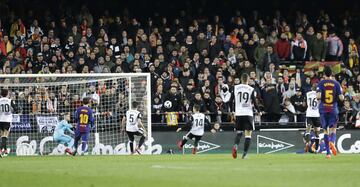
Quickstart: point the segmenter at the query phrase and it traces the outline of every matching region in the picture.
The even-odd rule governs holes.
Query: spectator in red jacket
[[[291,47],[289,42],[285,33],[281,33],[280,40],[277,41],[275,45],[275,51],[280,59],[281,60],[288,60],[290,56],[290,47]]]

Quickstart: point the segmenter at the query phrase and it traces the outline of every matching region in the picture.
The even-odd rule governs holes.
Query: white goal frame
[[[149,149],[148,154],[152,154],[152,147],[153,139],[152,135],[151,114],[151,78],[150,73],[97,73],[93,73],[89,74],[0,74],[0,78],[5,78],[3,79],[10,78],[50,78],[54,77],[65,78],[69,78],[73,77],[76,78],[97,77],[111,77],[115,78],[117,77],[121,78],[125,78],[129,80],[129,108],[130,110],[132,106],[131,101],[132,97],[131,96],[132,91],[131,84],[131,78],[134,77],[146,77],[147,84],[146,88],[147,96],[147,104],[146,108],[147,112],[147,129],[148,151]],[[0,86],[2,86],[1,83]]]

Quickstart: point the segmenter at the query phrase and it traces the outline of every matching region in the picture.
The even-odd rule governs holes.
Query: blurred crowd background
[[[132,2],[120,1],[63,1],[52,2],[17,0],[12,1],[0,0],[0,74],[98,73],[151,72],[152,100],[152,119],[154,124],[165,124],[169,113],[174,112],[179,122],[186,122],[188,113],[195,103],[200,104],[202,112],[206,112],[213,123],[225,125],[232,122],[233,100],[231,94],[234,85],[240,82],[239,78],[242,73],[247,73],[251,76],[250,85],[255,88],[258,100],[265,115],[256,119],[262,123],[287,124],[294,122],[301,123],[305,121],[306,99],[304,95],[322,79],[321,67],[328,65],[332,66],[336,79],[340,82],[346,97],[344,103],[340,103],[339,119],[346,128],[352,128],[360,110],[359,39],[359,3],[354,1],[315,1],[299,1],[289,2],[280,0],[271,2],[226,0],[217,2],[209,1],[158,1],[154,2],[141,0]],[[73,101],[79,105],[83,91],[110,99],[112,94],[122,94],[116,86],[126,83],[99,82],[81,91],[75,89],[76,94],[71,94],[68,87],[64,86],[51,91],[39,89],[14,90],[13,98],[18,101],[23,100],[29,103],[28,113],[49,113],[64,109],[60,101],[66,96],[69,107]],[[17,84],[18,79],[0,79],[4,82]],[[43,102],[43,107],[34,105],[29,105],[38,100]],[[116,100],[123,99],[127,96],[123,94]],[[172,104],[163,106],[168,100]]]

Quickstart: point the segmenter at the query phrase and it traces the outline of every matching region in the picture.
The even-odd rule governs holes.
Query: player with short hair
[[[320,115],[320,119],[322,127],[324,131],[324,138],[326,150],[327,153],[326,158],[331,158],[330,148],[334,156],[336,156],[337,152],[336,148],[334,144],[336,140],[336,129],[338,118],[339,111],[338,108],[338,99],[343,102],[344,98],[344,94],[343,96],[342,91],[340,84],[335,80],[333,80],[331,67],[325,65],[324,72],[325,76],[323,80],[318,83],[317,90],[317,97],[320,101],[319,109]],[[330,139],[328,138],[330,133]]]
[[[93,111],[89,106],[90,102],[90,98],[86,97],[84,98],[83,99],[83,106],[78,107],[75,113],[75,121],[77,125],[75,132],[74,152],[73,155],[75,156],[77,152],[78,144],[79,140],[82,139],[82,156],[85,153],[88,139],[90,134],[90,130],[94,128],[94,122]]]
[[[255,130],[254,125],[253,112],[253,108],[252,104],[254,104],[260,116],[261,114],[258,105],[256,101],[256,94],[253,87],[249,86],[249,75],[245,73],[241,75],[241,84],[235,85],[234,88],[233,96],[235,100],[235,114],[236,122],[235,126],[236,130],[236,134],[234,142],[234,145],[232,149],[232,155],[235,160],[237,157],[237,151],[240,140],[244,131],[245,131],[245,139],[243,152],[242,159],[247,158],[247,154],[250,146],[251,140],[252,131]]]
[[[67,147],[65,150],[65,152],[71,155],[73,154],[71,151],[72,146],[73,148],[74,143],[74,139],[68,135],[65,134],[65,132],[68,132],[72,134],[76,134],[71,130],[72,126],[73,125],[69,124],[70,118],[70,113],[65,113],[63,116],[63,120],[58,123],[54,131],[53,136],[54,141],[59,143],[62,144]]]
[[[305,148],[305,152],[308,152],[310,147],[309,145],[311,140],[310,133],[311,133],[311,129],[314,128],[314,137],[315,135],[314,144],[315,145],[312,150],[315,154],[317,149],[318,151],[319,145],[320,123],[319,102],[317,98],[317,94],[316,89],[317,85],[315,83],[312,87],[312,90],[306,93],[306,103],[307,107],[306,114],[306,125],[305,140],[306,144]]]
[[[9,135],[13,112],[17,114],[17,107],[14,102],[9,98],[8,97],[9,93],[8,89],[1,89],[1,91],[0,96],[1,94],[0,103],[0,134],[1,138],[0,153],[0,157],[7,156],[8,152],[7,147],[7,140]]]
[[[133,109],[131,109],[126,112],[126,116],[122,119],[122,127],[126,126],[125,127],[126,132],[128,136],[130,144],[130,148],[131,154],[135,154],[135,151],[139,154],[141,154],[140,149],[143,144],[145,141],[146,136],[146,132],[142,122],[142,115],[138,110],[138,103],[136,101],[132,102]],[[135,136],[140,136],[140,139],[137,147],[134,151],[134,144]]]
[[[179,149],[182,149],[186,142],[190,139],[191,139],[195,138],[194,145],[194,147],[192,151],[192,154],[196,154],[197,152],[198,144],[204,134],[205,125],[208,125],[209,127],[210,123],[209,121],[206,117],[205,114],[201,113],[200,112],[201,107],[197,104],[196,103],[193,107],[193,112],[195,113],[191,115],[187,125],[191,127],[190,131],[184,136],[183,135],[183,140],[178,142],[178,145]],[[176,132],[180,132],[182,129],[183,128],[178,128]],[[213,133],[216,131],[213,129],[210,131]]]

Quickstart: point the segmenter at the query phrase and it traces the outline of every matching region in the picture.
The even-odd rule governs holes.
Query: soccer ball
[[[165,100],[164,107],[168,109],[172,107],[172,102],[168,100],[166,102]]]

